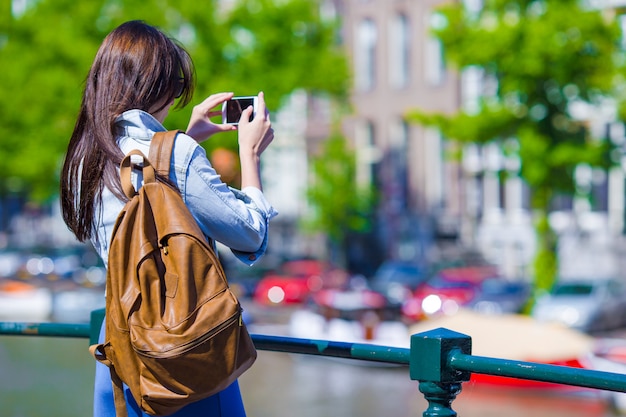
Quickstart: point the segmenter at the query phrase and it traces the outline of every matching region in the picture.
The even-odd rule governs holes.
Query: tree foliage
[[[232,91],[241,96],[265,91],[270,110],[277,111],[283,98],[297,88],[344,96],[347,85],[347,66],[343,53],[335,43],[336,22],[321,18],[317,1],[288,0],[277,2],[266,0],[242,0],[233,2],[181,0],[97,0],[82,2],[63,0],[41,0],[36,2],[14,2],[31,5],[24,10],[15,10],[0,22],[0,66],[3,70],[0,86],[3,95],[0,108],[0,184],[20,182],[30,192],[30,198],[41,201],[56,195],[58,188],[58,172],[79,107],[83,83],[98,47],[108,32],[125,20],[140,19],[158,26],[183,43],[190,52],[196,65],[198,83],[193,104],[218,91]],[[185,128],[191,110],[191,106],[183,110],[171,113],[166,122],[170,127]],[[219,138],[221,147],[227,142],[236,150],[236,142]],[[11,2],[3,1],[6,9]]]
[[[555,261],[556,240],[547,222],[547,215],[554,196],[560,193],[574,194],[575,190],[574,171],[579,164],[604,167],[611,163],[608,157],[610,142],[602,137],[594,137],[588,122],[576,116],[574,109],[581,106],[598,107],[610,101],[619,109],[623,108],[625,55],[620,45],[621,35],[617,19],[607,12],[585,8],[580,0],[485,0],[481,11],[467,9],[461,3],[449,4],[439,9],[438,22],[432,33],[441,40],[447,61],[458,70],[474,67],[480,68],[485,78],[493,81],[494,90],[485,92],[476,109],[459,111],[455,114],[433,114],[417,109],[412,116],[417,123],[439,127],[448,138],[464,142],[483,143],[498,142],[518,156],[521,163],[520,174],[531,189],[531,204],[537,215],[536,229],[539,245],[535,266],[536,287],[545,289],[551,286],[557,269]],[[503,143],[516,143],[512,150]]]
[[[313,208],[313,213],[307,220],[305,226],[310,230],[321,230],[325,232],[333,245],[341,248],[341,253],[346,254],[348,249],[348,236],[368,232],[371,226],[374,205],[376,196],[371,186],[359,186],[356,182],[356,156],[355,151],[349,148],[344,137],[338,134],[334,134],[324,142],[321,153],[311,159],[311,183],[307,190],[307,197]]]

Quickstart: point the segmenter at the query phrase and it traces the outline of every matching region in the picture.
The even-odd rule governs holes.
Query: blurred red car
[[[468,305],[478,294],[482,281],[497,276],[497,270],[490,266],[484,267],[468,267],[444,269],[431,279],[417,288],[411,297],[402,304],[402,315],[404,319],[410,322],[418,321],[439,313],[448,314],[454,314],[460,307]]]
[[[347,272],[322,261],[309,259],[286,261],[278,271],[268,273],[259,281],[254,294],[254,301],[261,304],[270,305],[297,304],[305,302],[311,294],[323,289],[346,287],[349,278]]]

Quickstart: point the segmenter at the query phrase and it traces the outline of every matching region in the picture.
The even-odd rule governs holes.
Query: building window
[[[461,75],[461,83],[462,87],[461,96],[463,110],[469,114],[477,114],[480,110],[480,101],[483,94],[483,79],[484,73],[483,69],[477,66],[469,66],[462,70]]]
[[[361,21],[357,28],[355,58],[355,74],[356,88],[361,91],[368,91],[374,88],[376,75],[376,55],[377,33],[375,23],[370,19],[366,19]]]
[[[409,139],[409,125],[404,119],[397,119],[391,124],[390,139],[390,163],[391,175],[390,182],[393,188],[390,196],[388,196],[392,201],[394,208],[399,211],[407,210],[409,199],[409,186],[408,181],[409,177],[408,166],[409,151],[408,147]]]
[[[443,47],[440,40],[428,34],[426,37],[424,48],[424,71],[426,83],[433,86],[437,86],[443,84],[445,77],[445,64],[443,56]],[[442,18],[439,14],[435,13],[428,18],[427,25],[428,28],[438,28],[442,23]]]
[[[444,157],[443,153],[443,139],[440,131],[432,128],[426,128],[424,131],[424,143],[423,148],[424,156],[425,171],[427,175],[426,179],[424,192],[427,204],[429,208],[438,208],[443,205],[443,201],[445,177],[445,172],[443,164]]]
[[[363,121],[356,124],[355,140],[356,158],[357,162],[356,171],[356,177],[357,185],[364,186],[378,185],[377,170],[377,165],[381,158],[379,150],[375,145],[375,132],[374,125],[369,121]]]
[[[409,84],[410,64],[410,31],[408,18],[403,14],[397,14],[391,21],[389,37],[389,79],[390,85],[394,88],[400,88],[405,87]]]

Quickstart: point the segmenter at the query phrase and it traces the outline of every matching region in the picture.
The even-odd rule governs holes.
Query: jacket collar
[[[131,137],[137,140],[145,140],[150,141],[155,132],[166,131],[163,125],[150,114],[144,111],[137,109],[133,109],[122,113],[115,121],[118,136],[126,137]]]

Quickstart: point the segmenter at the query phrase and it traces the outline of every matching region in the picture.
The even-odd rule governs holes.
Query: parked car
[[[269,305],[300,304],[305,302],[311,294],[324,289],[341,288],[347,285],[349,276],[347,272],[322,261],[311,259],[302,259],[284,262],[277,271],[270,271],[258,282],[254,294],[254,301],[261,304]]]
[[[553,287],[550,292],[538,298],[532,311],[532,316],[536,319],[544,322],[551,321],[561,323],[567,326],[589,333],[617,329],[626,326],[626,283],[622,280],[606,278],[586,278],[580,279],[559,280]]]
[[[452,314],[458,311],[459,307],[467,304],[474,296],[477,290],[477,284],[465,281],[449,281],[438,277],[425,284],[416,290],[413,295],[404,302],[402,306],[402,315],[405,320],[410,321],[419,321],[439,313]]]
[[[279,274],[271,273],[263,277],[257,285],[254,294],[254,301],[260,304],[269,305],[299,304],[304,302],[312,290],[308,279],[305,277],[284,276]]]
[[[390,304],[400,306],[405,300],[409,298],[414,290],[427,279],[427,274],[423,267],[412,263],[397,261],[385,261],[377,270],[375,274],[370,280],[369,284],[372,289],[384,295],[388,300]]]
[[[514,314],[521,313],[526,305],[531,294],[531,285],[525,281],[512,281],[502,278],[491,278],[483,281],[476,296],[469,302],[468,307],[478,312],[488,314]]]
[[[402,306],[402,316],[407,321],[418,321],[440,313],[453,314],[462,306],[466,306],[477,296],[484,281],[497,276],[497,270],[490,266],[448,268],[440,271],[432,278],[418,287],[409,298],[405,300]]]

